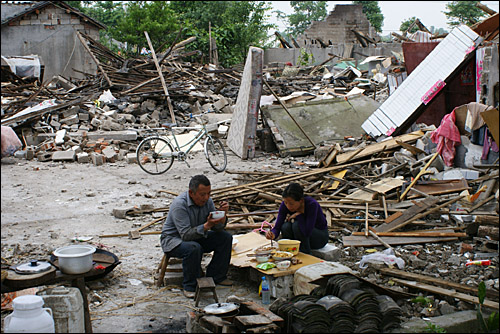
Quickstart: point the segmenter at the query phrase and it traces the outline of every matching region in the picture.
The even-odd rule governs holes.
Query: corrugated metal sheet
[[[438,80],[445,81],[462,62],[466,59],[468,54],[474,50],[483,39],[468,27],[464,25],[462,25],[453,29],[419,65],[394,92],[362,125],[363,130],[367,133],[375,137],[383,134],[390,135],[418,110],[422,105],[421,99]]]

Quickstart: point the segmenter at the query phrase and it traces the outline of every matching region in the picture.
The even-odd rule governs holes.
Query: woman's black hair
[[[304,192],[302,187],[299,183],[291,182],[284,190],[282,196],[283,198],[288,197],[289,197],[296,201],[302,200],[304,196]]]

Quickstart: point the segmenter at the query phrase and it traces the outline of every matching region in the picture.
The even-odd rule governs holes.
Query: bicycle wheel
[[[222,143],[219,139],[214,137],[209,136],[205,139],[204,148],[205,154],[208,161],[211,166],[218,172],[223,172],[227,165],[227,157],[225,149]]]
[[[153,175],[158,175],[166,172],[172,166],[174,159],[172,145],[165,139],[158,137],[150,137],[143,140],[136,149],[137,162],[141,168],[146,172]]]

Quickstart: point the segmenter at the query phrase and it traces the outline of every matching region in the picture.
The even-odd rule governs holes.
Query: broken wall
[[[369,56],[392,56],[392,52],[402,53],[402,47],[401,43],[377,43],[377,46],[371,44],[367,47],[362,47],[359,43],[355,44],[350,44],[338,43],[327,48],[323,48],[315,46],[310,46],[306,48],[307,52],[313,53],[314,61],[311,65],[318,65],[332,57],[328,54],[334,54],[346,58],[354,58],[354,60],[360,62]],[[300,48],[294,48],[287,49],[281,48],[270,48],[265,50],[264,57],[264,64],[267,65],[273,63],[283,63],[290,62],[294,65],[298,64],[298,59],[300,55]],[[336,58],[332,61],[335,62],[340,58]]]
[[[312,21],[311,25],[305,30],[303,34],[296,37],[298,44],[302,47],[307,47],[313,45],[320,45],[316,39],[319,38],[326,44],[347,43],[357,43],[357,39],[355,35],[351,30],[355,30],[361,32],[366,35],[372,37],[376,35],[375,29],[371,25],[363,11],[361,5],[350,5],[336,5],[324,21]]]
[[[98,40],[99,32],[97,27],[82,22],[78,16],[68,13],[64,9],[51,6],[47,6],[39,10],[38,14],[34,12],[23,17],[13,20],[6,25],[2,25],[1,34],[1,52],[3,56],[25,56],[35,54],[41,57],[45,66],[44,80],[50,79],[57,74],[66,77],[83,78],[82,74],[72,70],[74,68],[87,73],[95,74],[97,70],[96,65],[75,34],[75,29],[82,31]],[[7,4],[1,4],[2,16],[5,8],[9,8]]]

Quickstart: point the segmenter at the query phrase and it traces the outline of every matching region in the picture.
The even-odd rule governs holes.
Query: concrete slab
[[[255,151],[256,131],[258,118],[259,104],[262,88],[262,75],[263,57],[264,51],[256,47],[250,47],[248,54],[234,111],[228,134],[227,143],[228,147],[238,156],[243,159],[251,158],[255,157]]]
[[[415,319],[401,324],[401,327],[388,332],[391,333],[421,333],[428,332],[429,324],[427,323],[431,323],[444,329],[445,329],[446,333],[478,333],[479,325],[477,321],[477,315],[475,310],[469,310],[436,317],[432,317],[429,321],[425,321],[422,319]]]
[[[329,243],[327,243],[323,248],[319,249],[312,249],[311,251],[311,255],[322,259],[328,261],[332,261],[334,262],[339,260],[342,254],[342,250],[334,245]]]
[[[309,101],[296,104],[287,108],[292,116],[316,145],[324,141],[339,139],[345,136],[359,136],[363,134],[362,124],[379,106],[378,102],[364,95],[358,95],[349,98],[348,102],[341,98],[335,98],[317,101]],[[295,123],[281,106],[267,105],[261,107],[266,122],[272,130],[275,141],[281,156],[291,155],[296,156],[305,155],[313,153],[314,148]]]
[[[57,151],[53,152],[52,157],[52,161],[75,161],[76,157],[76,152],[72,150],[67,150],[69,151]]]

